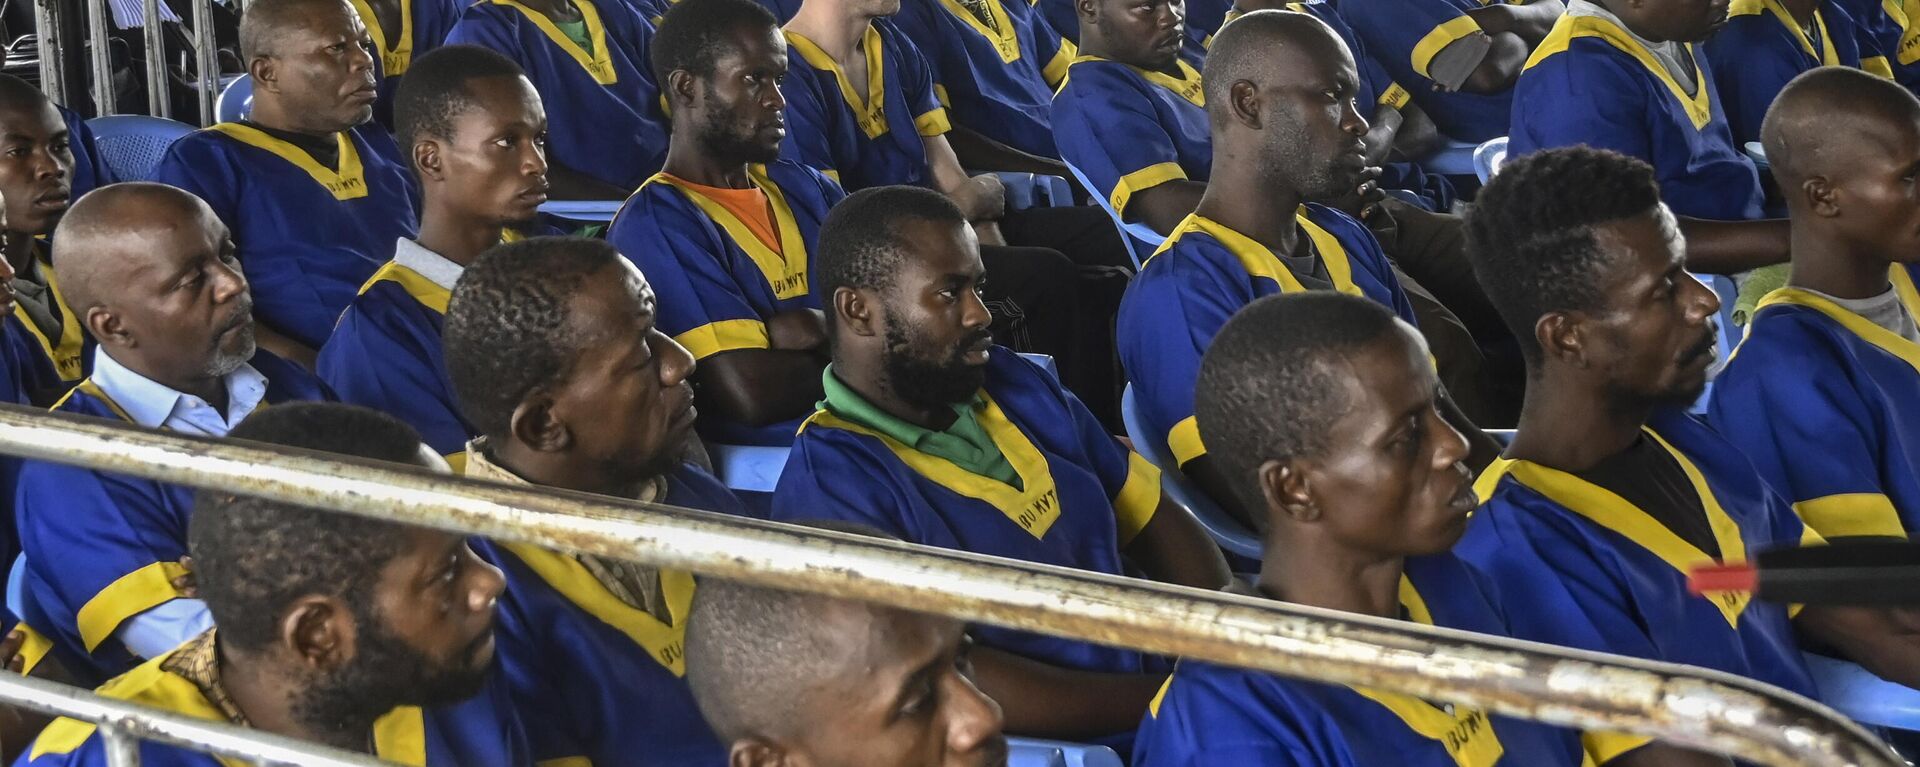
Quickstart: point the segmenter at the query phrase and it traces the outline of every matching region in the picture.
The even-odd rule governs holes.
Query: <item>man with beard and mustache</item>
[[[821,375],[825,399],[802,427],[775,494],[773,516],[782,520],[827,520],[868,525],[907,541],[1117,575],[1136,573],[1167,582],[1217,589],[1229,579],[1221,554],[1189,512],[1163,498],[1157,469],[1116,441],[1072,394],[1034,364],[992,343],[991,318],[979,295],[984,272],[974,233],[961,210],[938,192],[914,187],[883,187],[858,192],[836,207],[823,226],[816,270],[819,294],[827,300],[832,362]],[[1089,643],[983,626],[973,630],[982,647],[973,656],[982,690],[1005,706],[1008,729],[1013,733],[1081,740],[1098,739],[1123,751],[1167,669],[1161,659]]]
[[[679,458],[695,422],[692,355],[657,328],[653,290],[631,263],[605,241],[544,236],[494,247],[468,267],[452,292],[444,333],[446,365],[462,411],[480,436],[467,446],[466,476],[513,484],[527,484],[732,514],[745,514],[738,500],[709,473]],[[588,763],[602,767],[669,767],[722,764],[726,751],[702,722],[684,678],[684,627],[695,588],[692,574],[514,543],[477,543],[481,555],[504,570],[509,586],[501,611],[501,665],[529,731],[535,758],[543,763]]]
[[[728,444],[786,445],[821,393],[816,383],[828,357],[821,305],[810,288],[811,254],[827,211],[845,196],[838,184],[812,168],[778,157],[785,129],[780,83],[789,68],[785,40],[773,15],[753,0],[715,0],[674,5],[661,23],[651,53],[674,119],[665,168],[628,199],[609,230],[607,239],[651,276],[659,299],[659,326],[700,363],[694,379],[702,413],[698,426],[703,437]]]
[[[1651,166],[1610,151],[1578,147],[1544,151],[1510,163],[1481,193],[1468,219],[1476,270],[1528,356],[1529,380],[1518,432],[1501,463],[1481,478],[1477,489],[1485,501],[1455,551],[1507,605],[1510,629],[1517,638],[1714,669],[1814,696],[1802,641],[1858,662],[1877,675],[1910,687],[1920,683],[1920,634],[1904,614],[1868,608],[1788,605],[1752,600],[1746,592],[1690,593],[1687,572],[1699,565],[1743,561],[1762,548],[1822,543],[1735,446],[1685,411],[1705,386],[1715,357],[1717,296],[1684,271],[1684,241],[1672,213],[1661,202]],[[1636,736],[1588,732],[1585,744],[1596,765],[1723,765],[1721,757],[1692,754]]]
[[[1310,200],[1336,199],[1353,187],[1367,165],[1364,140],[1369,126],[1351,97],[1357,80],[1354,61],[1331,28],[1308,14],[1257,10],[1226,25],[1216,37],[1206,67],[1205,84],[1213,138],[1212,176],[1196,208],[1180,223],[1137,278],[1122,307],[1117,330],[1121,354],[1145,425],[1154,439],[1164,439],[1181,471],[1194,478],[1215,501],[1232,508],[1234,495],[1215,474],[1194,415],[1193,394],[1202,356],[1216,331],[1238,310],[1261,296],[1310,290],[1335,290],[1376,300],[1418,328],[1418,321],[1392,265],[1367,227],[1352,216]],[[1498,450],[1444,395],[1442,409],[1476,449],[1468,464],[1484,467]],[[1451,380],[1448,355],[1438,354],[1443,381]]]
[[[104,418],[191,435],[220,437],[262,404],[333,398],[323,383],[299,367],[255,347],[248,282],[239,269],[227,230],[204,202],[178,189],[149,182],[105,186],[78,201],[56,229],[54,271],[81,324],[97,341],[93,371],[53,411]],[[177,561],[185,554],[191,495],[189,488],[62,464],[27,461],[20,470],[16,515],[27,563],[24,586],[38,615],[22,616],[92,668],[74,669],[107,677],[166,651],[203,631],[211,621],[201,601],[182,598],[173,581],[184,572]]]
[[[403,763],[433,767],[528,767],[533,763],[504,691],[491,672],[496,602],[505,585],[499,571],[476,558],[463,535],[212,491],[197,493],[189,535],[200,592],[219,625],[103,686],[102,695],[201,719],[215,720]],[[411,428],[389,416],[354,406],[310,403],[265,409],[234,428],[230,437],[440,471],[447,469]],[[39,767],[92,767],[109,764],[108,747],[93,724],[61,719],[42,732],[23,764]],[[139,745],[142,764],[213,767],[228,760],[148,740]]]
[[[362,288],[319,353],[316,372],[346,401],[396,415],[421,432],[428,443],[457,469],[463,465],[465,443],[477,433],[459,414],[442,358],[442,328],[449,295],[464,267],[494,244],[557,231],[539,223],[537,207],[546,200],[545,117],[542,102],[517,65],[498,53],[474,46],[447,46],[414,61],[395,96],[395,116],[415,174],[424,193],[419,237],[398,239],[393,256]]]
[[[217,124],[174,141],[151,178],[187,190],[206,201],[231,231],[256,294],[261,344],[311,369],[315,355],[358,290],[393,252],[394,241],[417,233],[417,193],[406,162],[390,133],[370,119],[378,92],[369,33],[347,0],[254,0],[247,4],[239,35],[254,87],[251,111],[243,121]]]

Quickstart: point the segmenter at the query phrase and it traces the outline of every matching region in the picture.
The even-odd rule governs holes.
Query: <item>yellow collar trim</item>
[[[955,0],[940,0],[941,5],[972,29],[993,44],[1002,62],[1006,64],[1017,62],[1022,56],[1015,27],[1000,0],[983,0],[993,24],[984,23],[969,8]]]
[[[695,588],[693,576],[685,571],[659,570],[661,587],[672,622],[667,624],[643,610],[630,606],[615,596],[575,558],[530,545],[515,543],[499,543],[519,558],[547,584],[584,611],[624,634],[677,677],[685,675],[684,650],[685,626]]]
[[[1155,253],[1155,257],[1169,249],[1184,235],[1190,232],[1198,232],[1214,237],[1236,257],[1251,276],[1269,279],[1278,283],[1284,293],[1301,293],[1307,289],[1300,281],[1269,248],[1220,223],[1195,213],[1188,215]],[[1310,220],[1303,205],[1295,215],[1296,221],[1315,246],[1318,256],[1326,266],[1331,281],[1338,292],[1356,296],[1365,296],[1353,279],[1351,259],[1336,237]]]
[[[1527,61],[1526,67],[1531,68],[1550,56],[1566,52],[1572,39],[1590,37],[1600,39],[1636,60],[1666,86],[1686,113],[1697,131],[1703,129],[1711,120],[1711,95],[1693,43],[1684,46],[1693,62],[1696,86],[1692,94],[1669,74],[1664,66],[1642,45],[1624,30],[1610,21],[1597,17],[1568,15],[1561,18]]]
[[[1632,541],[1683,574],[1695,565],[1714,562],[1713,558],[1679,536],[1643,510],[1614,493],[1568,473],[1523,460],[1515,460],[1507,470],[1516,480],[1569,510]],[[1721,554],[1721,563],[1740,563],[1746,561],[1746,550],[1739,525],[1726,512],[1694,463],[1653,430],[1646,427],[1643,432],[1669,453],[1681,467],[1701,501]],[[1747,593],[1719,592],[1704,595],[1723,615],[1731,626],[1738,627],[1738,619],[1751,599]]]
[[[317,183],[329,191],[336,200],[343,201],[365,197],[369,193],[361,158],[347,130],[337,133],[339,171],[329,169],[299,147],[250,126],[237,123],[219,123],[208,128],[240,142],[269,152],[302,169]]]
[[[583,18],[593,50],[590,54],[562,32],[547,16],[513,0],[491,0],[494,4],[513,8],[521,12],[552,42],[570,56],[600,85],[611,85],[618,82],[618,74],[613,68],[606,30],[596,6],[589,0],[572,0]]]
[[[779,301],[805,296],[809,291],[808,276],[809,257],[794,214],[781,189],[768,176],[764,165],[754,164],[747,167],[749,180],[766,196],[779,233],[781,252],[776,253],[757,237],[748,226],[724,206],[663,172],[652,177],[646,184],[659,182],[679,190],[697,207],[724,230],[730,239],[755,262]]]
[[[1777,0],[1734,0],[1730,8],[1730,16],[1758,15],[1764,12],[1772,15],[1800,44],[1804,52],[1816,59],[1823,66],[1837,66],[1840,62],[1829,28],[1819,9],[1815,8],[1812,20],[1821,37],[1821,45],[1818,51],[1804,29]]]
[[[1206,104],[1203,84],[1200,73],[1183,59],[1176,61],[1180,74],[1177,78],[1167,74],[1130,65],[1125,65],[1146,80],[1171,92],[1197,107],[1205,108]],[[1098,56],[1083,54],[1073,59],[1072,64],[1109,60]]]
[[[883,41],[877,28],[870,24],[863,33],[861,42],[867,67],[867,93],[863,95],[855,90],[844,71],[834,59],[810,39],[790,29],[785,31],[786,39],[809,65],[834,75],[843,98],[852,111],[863,133],[870,139],[875,139],[889,132],[885,117],[885,74]]]
[[[408,295],[435,312],[444,315],[450,300],[450,291],[433,282],[415,271],[390,260],[385,264],[359,289],[358,294],[363,295],[376,284],[382,282],[392,282],[400,286]]]
[[[1906,362],[1920,372],[1920,345],[1886,329],[1844,308],[1824,297],[1799,288],[1787,287],[1772,291],[1762,299],[1755,310],[1756,314],[1770,306],[1783,304],[1804,306],[1822,313],[1865,341]],[[1920,322],[1920,293],[1907,269],[1902,264],[1893,264],[1889,270],[1889,279],[1910,316]]]
[[[77,384],[55,403],[49,410],[58,410],[77,393],[83,393],[100,401],[113,413],[122,420],[134,424],[134,419],[114,400],[108,395],[89,377]]]
[[[25,309],[16,302],[14,312],[20,323],[35,340],[53,364],[56,372],[62,381],[74,381],[82,378],[84,337],[79,318],[61,294],[56,277],[49,261],[43,255],[44,250],[37,243],[35,256],[40,274],[46,279],[47,291],[60,318],[61,328],[58,339],[49,339],[39,328]]]
[[[1349,688],[1386,708],[1417,734],[1440,743],[1458,767],[1494,767],[1504,754],[1504,749],[1484,710],[1465,708],[1444,709],[1409,695],[1361,687]],[[1435,625],[1425,600],[1404,573],[1399,582],[1399,600],[1413,622],[1425,625]]]
[[[403,706],[394,709],[375,721],[373,734],[376,756],[386,761],[417,767],[424,767],[427,763],[424,712],[420,707]]]
[[[388,78],[403,76],[409,68],[413,51],[413,0],[400,0],[400,27],[397,35],[390,39],[382,27],[377,15],[367,0],[350,0],[359,14],[382,59],[383,74]]]
[[[967,471],[947,459],[921,452],[878,432],[842,419],[826,410],[819,410],[802,425],[802,431],[813,426],[845,430],[878,439],[916,473],[958,494],[992,505],[1014,523],[1037,539],[1042,539],[1061,514],[1057,489],[1046,457],[1020,429],[1010,421],[995,400],[983,390],[980,395],[984,405],[978,415],[979,423],[1021,479],[1021,488]]]

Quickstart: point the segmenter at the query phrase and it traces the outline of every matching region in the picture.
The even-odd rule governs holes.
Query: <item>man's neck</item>
[[[300,721],[296,709],[296,694],[288,676],[278,673],[260,658],[231,653],[216,641],[219,667],[219,683],[253,728],[274,734],[362,753],[369,751],[373,724],[381,714],[372,714],[361,719],[317,724]]]
[[[1292,256],[1300,250],[1300,231],[1296,219],[1302,200],[1297,191],[1267,178],[1252,163],[1238,161],[1226,154],[1217,154],[1208,186],[1196,208],[1196,213],[1221,224],[1265,246],[1277,255]]]
[[[319,139],[331,139],[342,131],[303,124],[300,118],[283,109],[279,103],[270,99],[263,100],[256,97],[246,121],[264,128],[291,133],[301,134]]]
[[[898,395],[886,381],[877,358],[867,365],[848,359],[834,359],[830,369],[832,374],[862,398],[881,411],[914,425],[931,430],[942,431],[953,425],[958,415],[951,405],[943,405],[929,408],[917,405]]]
[[[1270,533],[1263,547],[1264,555],[1257,588],[1267,597],[1286,602],[1352,613],[1392,618],[1399,615],[1398,583],[1404,571],[1404,559],[1397,557],[1382,558],[1377,556],[1341,551],[1339,547],[1322,540],[1316,545],[1292,545]]]
[[[812,42],[841,66],[858,55],[863,36],[875,17],[849,14],[832,3],[821,0],[805,1],[794,17],[785,25],[785,29],[798,33]]]
[[[423,247],[463,267],[470,265],[482,252],[500,242],[503,227],[500,223],[452,211],[438,202],[437,195],[430,195],[425,204],[416,241]]]
[[[536,486],[570,490],[618,498],[634,498],[652,477],[634,479],[610,477],[600,466],[587,466],[573,454],[536,451],[512,439],[489,439],[487,459],[525,481]]]
[[[1539,372],[1529,377],[1526,397],[1514,440],[1504,455],[1566,472],[1587,471],[1602,461],[1631,447],[1656,408],[1652,402],[1631,403],[1609,398],[1572,374],[1560,375],[1550,372]]]
[[[1792,228],[1792,251],[1794,258],[1790,265],[1789,286],[1811,290],[1840,299],[1863,299],[1875,297],[1889,289],[1888,273],[1891,260],[1872,253],[1861,253],[1845,244],[1797,225]]]
[[[5,259],[17,276],[26,276],[34,269],[35,237],[30,232],[6,231]]]
[[[663,170],[667,174],[691,183],[705,186],[738,189],[745,189],[752,186],[747,170],[748,162],[718,158],[702,149],[693,133],[694,125],[674,125],[673,136],[687,136],[688,140],[671,142]]]
[[[143,367],[138,359],[130,362],[108,352],[119,365],[134,373],[169,389],[198,398],[223,414],[227,412],[228,398],[225,377],[200,375],[176,378],[157,374]]]

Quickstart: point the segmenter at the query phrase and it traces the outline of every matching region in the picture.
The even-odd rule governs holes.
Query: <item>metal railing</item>
[[[73,27],[63,24],[63,14],[79,12],[87,33],[88,73],[96,117],[115,113],[108,35],[114,21],[107,0],[34,0],[35,38],[39,48],[39,73],[42,91],[56,103],[69,104],[65,60],[76,47],[62,31]],[[216,123],[215,104],[221,84],[212,11],[212,0],[190,0],[193,50],[200,125]],[[172,118],[171,79],[167,72],[166,40],[159,19],[162,0],[142,0],[145,80],[150,115]]]
[[[1335,684],[1379,688],[1580,729],[1635,733],[1768,765],[1895,767],[1903,762],[1859,726],[1807,698],[1725,674],[1243,597],[788,525],[577,493],[496,484],[309,452],[183,437],[15,406],[0,406],[0,452],[435,528],[639,562],[749,583],[805,591]],[[0,702],[12,702],[20,688],[0,683]]]

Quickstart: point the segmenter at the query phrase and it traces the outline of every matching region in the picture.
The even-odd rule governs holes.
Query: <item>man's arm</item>
[[[962,167],[980,171],[1022,172],[1066,178],[1070,175],[1063,162],[1028,153],[999,142],[964,126],[956,125],[947,135],[948,141]]]
[[[1680,230],[1686,238],[1687,269],[1697,273],[1729,275],[1789,261],[1791,229],[1785,218],[1754,221],[1716,221],[1683,217],[1679,219]]]
[[[1061,668],[978,645],[969,653],[974,667],[973,679],[980,690],[1001,704],[1007,732],[1079,741],[1132,730],[1137,728],[1149,705],[1166,679],[1161,675],[1101,673]]]
[[[1843,656],[1883,679],[1911,688],[1920,688],[1920,610],[1808,605],[1793,620],[1796,631],[1836,650]]]
[[[1004,188],[998,178],[991,176],[969,177],[944,135],[921,137],[928,159],[930,175],[936,189],[953,199],[970,221],[977,222],[998,220],[1005,212]]]
[[[1153,517],[1126,546],[1124,553],[1153,580],[1211,590],[1223,588],[1231,579],[1231,574],[1220,550],[1190,511],[1162,495]]]
[[[703,360],[694,374],[703,398],[702,404],[723,418],[756,427],[784,421],[810,412],[824,395],[819,377],[826,364],[826,343],[822,315],[816,310],[806,309],[779,313],[767,321],[769,349],[739,349],[720,353]]]
[[[1518,35],[1511,33],[1492,35],[1492,43],[1477,66],[1461,85],[1460,91],[1472,93],[1500,93],[1511,89],[1518,78],[1531,51],[1530,46]]]
[[[1206,189],[1206,183],[1184,179],[1173,179],[1134,193],[1128,201],[1122,216],[1128,222],[1144,224],[1162,235],[1170,235],[1179,224],[1196,209]]]
[[[1493,35],[1508,33],[1516,35],[1531,48],[1542,40],[1565,11],[1565,6],[1558,0],[1538,0],[1533,2],[1521,5],[1498,3],[1466,11],[1467,15],[1475,19],[1486,32]]]

